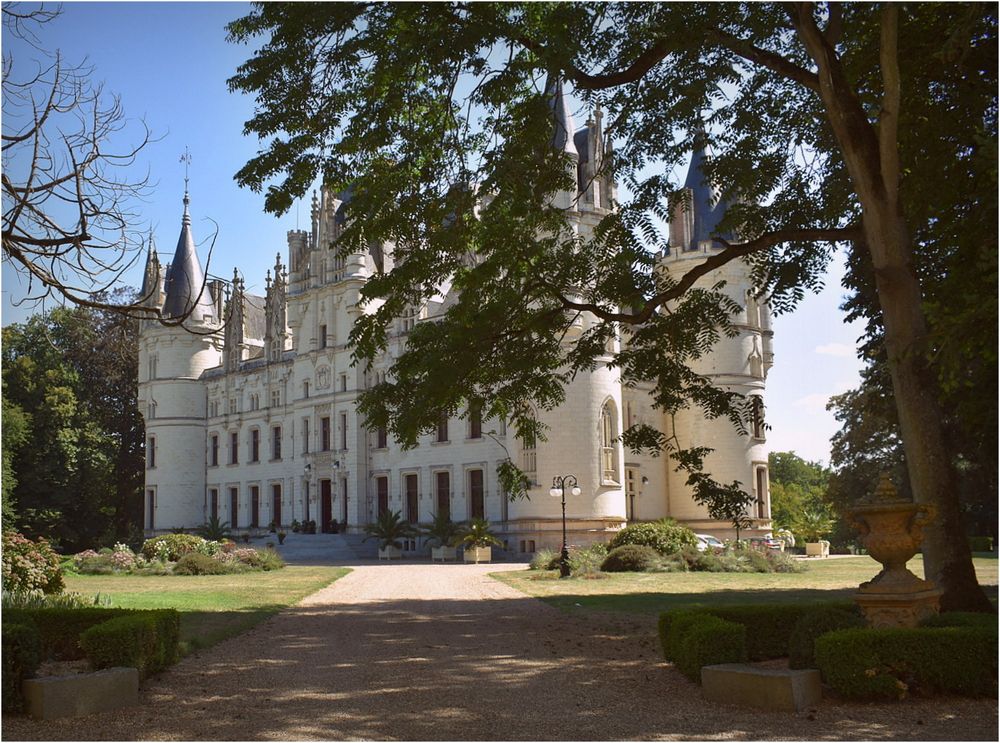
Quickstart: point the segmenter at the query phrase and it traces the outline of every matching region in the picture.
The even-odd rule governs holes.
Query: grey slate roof
[[[176,250],[165,283],[166,296],[163,308],[163,316],[170,318],[182,317],[189,312],[188,319],[198,322],[216,314],[202,269],[199,262],[191,229],[191,219],[188,211],[189,199],[186,192],[183,199],[184,207],[181,230]]]
[[[245,338],[259,340],[264,338],[266,328],[265,307],[265,298],[260,296],[244,293],[244,334]]]
[[[719,192],[708,180],[705,174],[705,163],[712,155],[710,148],[701,136],[697,136],[684,187],[692,192],[691,207],[694,217],[694,226],[691,244],[684,247],[688,249],[697,249],[698,243],[710,239],[724,216],[728,205]]]
[[[554,149],[579,156],[577,148],[574,143],[574,123],[563,88],[562,79],[556,75],[550,75],[546,87],[546,93],[553,116],[554,129],[551,142]]]

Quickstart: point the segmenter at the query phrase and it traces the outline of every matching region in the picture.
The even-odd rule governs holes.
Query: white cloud
[[[814,352],[818,354],[846,358],[854,358],[856,355],[856,349],[850,345],[836,342],[833,342],[821,345],[814,348]]]

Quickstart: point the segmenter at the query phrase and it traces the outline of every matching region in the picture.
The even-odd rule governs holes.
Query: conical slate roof
[[[165,283],[166,296],[163,308],[163,316],[167,318],[176,318],[188,315],[189,319],[196,322],[204,321],[207,317],[214,316],[215,312],[195,248],[188,208],[189,198],[185,191],[182,226],[177,246]]]
[[[710,240],[718,225],[724,217],[727,207],[719,192],[709,180],[706,174],[706,163],[712,156],[711,150],[703,134],[698,134],[695,138],[694,148],[684,187],[691,190],[691,201],[690,208],[693,213],[693,231],[691,243],[686,247],[694,250],[701,241]]]
[[[579,154],[574,142],[574,123],[564,91],[562,79],[558,75],[550,74],[546,87],[546,93],[552,113],[554,122],[554,128],[551,142],[554,149],[578,156]]]

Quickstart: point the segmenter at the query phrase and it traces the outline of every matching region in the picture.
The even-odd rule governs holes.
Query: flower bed
[[[99,551],[85,550],[72,557],[75,572],[83,574],[164,575],[191,575],[226,574],[258,570],[272,570],[284,567],[284,562],[274,550],[258,550],[246,547],[240,548],[231,540],[214,541],[191,535],[164,535],[146,541],[139,553],[133,552],[127,545],[117,544],[112,548]]]

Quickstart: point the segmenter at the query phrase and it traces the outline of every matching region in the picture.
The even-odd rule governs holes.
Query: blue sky
[[[253,114],[253,100],[227,91],[226,81],[252,50],[226,43],[225,24],[250,11],[246,3],[68,3],[63,5],[63,14],[40,33],[43,48],[60,50],[69,63],[87,60],[95,68],[94,78],[121,97],[127,117],[144,120],[157,139],[145,149],[138,164],[156,185],[141,208],[142,219],[153,231],[161,258],[170,260],[179,233],[185,168],[179,161],[186,147],[191,151],[190,188],[193,227],[203,261],[215,221],[219,229],[209,273],[230,278],[234,265],[239,265],[249,291],[262,294],[265,270],[273,265],[276,252],[286,253],[286,231],[307,226],[309,209],[305,203],[279,219],[263,212],[263,196],[238,187],[232,176],[258,149],[257,139],[242,136],[243,123]],[[771,450],[792,450],[809,459],[829,460],[829,438],[839,427],[824,407],[828,397],[857,385],[860,364],[853,353],[862,328],[847,326],[840,311],[842,263],[834,262],[822,293],[808,296],[794,313],[775,318],[775,363],[766,382]],[[18,280],[5,264],[3,271],[3,324],[23,320],[33,309],[12,306],[11,301],[24,294]],[[3,49],[20,63],[36,53],[4,34]],[[133,287],[141,284],[141,265],[124,277]]]

